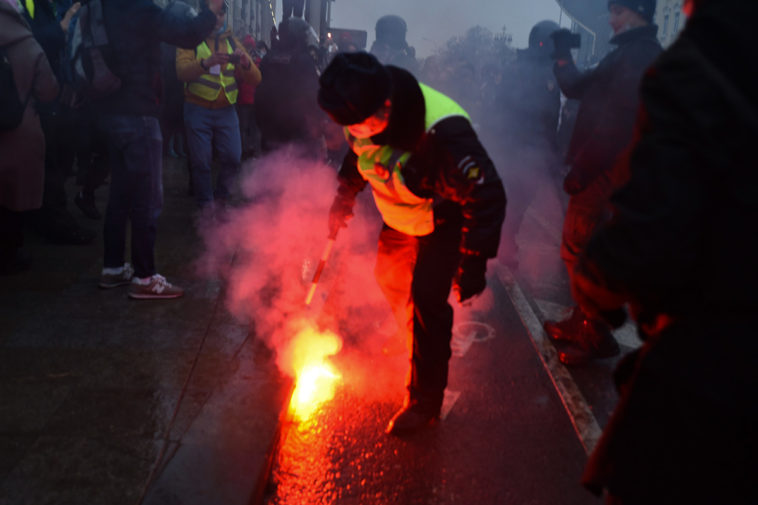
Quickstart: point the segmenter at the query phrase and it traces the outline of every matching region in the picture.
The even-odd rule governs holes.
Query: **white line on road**
[[[546,337],[540,321],[529,303],[520,287],[508,269],[498,270],[498,278],[506,290],[536,349],[542,363],[555,387],[568,414],[574,428],[585,450],[589,454],[595,446],[601,434],[601,429],[588,404],[568,371],[558,360],[556,350]]]

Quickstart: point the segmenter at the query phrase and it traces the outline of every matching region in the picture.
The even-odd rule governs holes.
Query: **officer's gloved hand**
[[[555,60],[567,59],[571,59],[571,49],[576,46],[576,39],[577,35],[565,28],[562,28],[551,33],[550,36],[553,40],[554,44],[554,50],[550,57]]]
[[[349,220],[353,215],[354,200],[338,193],[335,197],[329,212],[328,229],[329,227],[329,237],[335,238],[340,228],[346,227]]]
[[[486,266],[487,258],[480,256],[464,254],[453,282],[453,289],[456,295],[457,301],[461,303],[483,292],[486,287]]]

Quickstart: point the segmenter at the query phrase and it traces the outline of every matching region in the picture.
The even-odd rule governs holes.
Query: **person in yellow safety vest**
[[[407,401],[388,424],[387,433],[400,436],[422,429],[439,418],[448,373],[453,314],[448,298],[452,286],[460,304],[481,293],[486,287],[486,262],[497,254],[506,201],[504,188],[492,162],[473,129],[466,111],[445,95],[417,81],[410,72],[395,66],[381,64],[375,56],[365,52],[338,53],[320,77],[319,104],[337,124],[343,125],[350,148],[338,173],[339,187],[329,215],[330,236],[334,236],[351,215],[357,193],[369,185],[385,224],[380,235],[375,273],[379,284],[397,319],[402,333],[413,339]]]
[[[200,208],[225,207],[231,194],[240,163],[242,150],[238,118],[235,107],[238,94],[237,79],[256,86],[261,80],[261,74],[242,45],[232,34],[226,23],[227,3],[218,1],[211,4],[210,8],[216,15],[216,26],[210,36],[194,49],[178,49],[176,60],[177,77],[185,83],[184,119],[195,198]],[[219,171],[214,192],[211,171],[214,147],[218,157]]]

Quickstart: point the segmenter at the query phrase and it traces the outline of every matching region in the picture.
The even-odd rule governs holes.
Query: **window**
[[[669,14],[664,15],[664,19],[662,31],[662,37],[666,38],[668,31]]]
[[[674,21],[673,32],[676,33],[678,32],[680,19],[680,12],[678,12],[675,14]]]

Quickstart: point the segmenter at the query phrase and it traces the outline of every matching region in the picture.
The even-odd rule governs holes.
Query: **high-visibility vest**
[[[208,72],[205,72],[195,79],[185,84],[189,92],[199,97],[212,102],[216,100],[223,88],[223,90],[230,104],[236,104],[238,93],[238,88],[236,80],[234,76],[235,67],[232,63],[228,63],[222,67],[220,75],[213,75]],[[196,57],[198,61],[203,60],[212,56],[212,52],[204,40],[196,49]],[[232,55],[233,49],[228,39],[226,39],[227,53]]]
[[[401,171],[413,153],[406,151],[401,151],[386,145],[380,146],[372,144],[371,139],[356,139],[345,129],[346,135],[351,147],[358,157],[358,170],[362,177],[371,185],[373,197],[385,223],[393,229],[412,236],[423,236],[434,232],[433,199],[419,197],[408,189]],[[465,110],[449,97],[419,82],[425,104],[425,131],[429,132],[437,123],[449,117],[458,116],[469,117]]]

